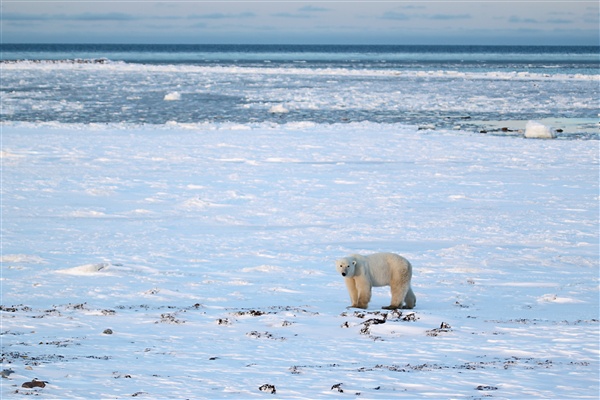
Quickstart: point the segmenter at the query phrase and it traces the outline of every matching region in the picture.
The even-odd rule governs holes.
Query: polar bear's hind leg
[[[383,309],[388,309],[392,310],[395,309],[402,308],[404,300],[408,295],[409,290],[410,292],[410,286],[402,274],[392,274],[390,283],[391,297],[391,302],[389,306],[383,307]]]
[[[416,297],[414,293],[410,287],[404,299],[405,304],[403,308],[408,309],[412,309],[415,307],[416,303]]]

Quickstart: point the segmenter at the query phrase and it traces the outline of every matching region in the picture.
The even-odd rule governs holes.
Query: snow
[[[2,354],[1,398],[37,393],[47,399],[92,398],[327,398],[331,397],[392,398],[597,398],[599,389],[598,208],[598,142],[591,140],[527,140],[514,136],[492,136],[369,123],[329,125],[296,123],[287,125],[168,125],[164,126],[15,124],[2,126]],[[376,288],[368,310],[346,309],[350,301],[342,278],[335,271],[334,260],[349,253],[396,252],[411,260],[417,305],[414,310],[382,311],[389,301],[388,288]],[[23,382],[46,381],[45,387],[23,388]]]

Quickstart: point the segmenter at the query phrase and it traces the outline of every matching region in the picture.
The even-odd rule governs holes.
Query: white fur
[[[410,262],[403,257],[392,253],[377,253],[366,256],[356,254],[336,260],[336,270],[344,277],[352,303],[351,307],[366,309],[371,299],[372,287],[390,286],[392,298],[390,305],[382,308],[389,309],[405,308],[412,309],[416,303],[416,298],[411,288],[412,268]]]

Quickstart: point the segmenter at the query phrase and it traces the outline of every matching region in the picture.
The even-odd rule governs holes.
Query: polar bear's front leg
[[[370,281],[363,276],[356,279],[356,283],[358,294],[358,301],[356,305],[357,308],[367,309],[371,298],[371,291],[372,287]]]
[[[351,300],[351,306],[349,307],[358,307],[358,292],[354,278],[344,278]]]

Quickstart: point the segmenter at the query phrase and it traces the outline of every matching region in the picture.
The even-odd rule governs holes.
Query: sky
[[[422,44],[559,45],[599,45],[599,1],[480,0],[394,1],[305,1],[279,0],[264,1],[124,0],[34,0],[1,0],[1,43],[160,43],[239,44]]]

